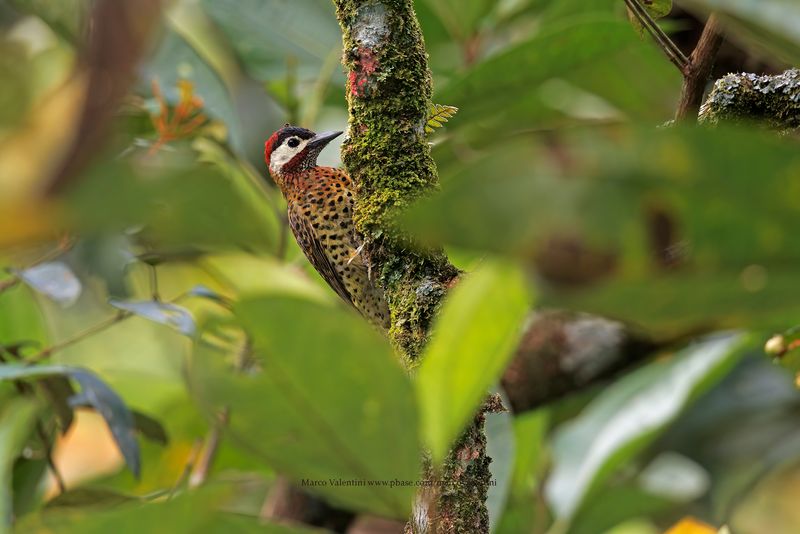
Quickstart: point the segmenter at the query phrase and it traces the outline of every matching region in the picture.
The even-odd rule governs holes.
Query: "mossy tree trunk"
[[[392,225],[392,213],[438,188],[438,177],[425,135],[425,125],[431,104],[432,83],[424,42],[411,0],[334,0],[343,34],[344,53],[343,62],[348,74],[347,93],[349,112],[349,136],[342,149],[343,162],[358,187],[355,219],[358,229],[367,240],[367,257],[387,296],[393,320],[389,336],[410,367],[415,365],[428,338],[431,322],[446,292],[456,281],[459,273],[440,251],[421,250]],[[426,476],[440,479],[434,490],[423,495],[407,528],[408,532],[477,533],[488,532],[488,516],[485,503],[490,477],[483,424],[485,419],[481,412],[456,445],[442,472],[435,475],[428,469]]]
[[[349,134],[342,151],[344,165],[359,187],[355,218],[358,230],[367,238],[369,260],[386,293],[392,314],[391,340],[412,361],[417,358],[426,341],[430,322],[447,289],[458,274],[441,253],[414,249],[411,243],[391,226],[391,216],[395,211],[438,187],[438,178],[426,139],[424,128],[431,103],[432,84],[423,38],[410,0],[334,0],[343,34],[344,50],[343,62],[348,72],[347,96],[350,117]]]

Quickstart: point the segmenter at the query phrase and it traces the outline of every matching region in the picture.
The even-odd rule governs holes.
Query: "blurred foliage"
[[[94,24],[89,0],[0,0],[0,373],[0,531],[43,532],[322,532],[264,522],[264,502],[279,473],[332,503],[359,512],[406,518],[418,487],[422,450],[436,467],[508,364],[532,303],[601,313],[633,323],[655,338],[678,340],[651,362],[609,384],[534,412],[486,416],[493,482],[488,503],[494,533],[563,532],[682,532],[689,514],[736,532],[796,532],[800,453],[796,292],[800,242],[793,231],[800,208],[798,139],[746,126],[657,128],[674,113],[682,76],[628,19],[624,2],[615,0],[415,0],[436,83],[430,137],[443,191],[397,217],[422,241],[447,247],[466,274],[444,304],[422,363],[404,370],[389,344],[338,302],[303,257],[287,228],[284,203],[262,163],[264,139],[287,120],[319,131],[342,128],[347,118],[340,33],[330,0],[176,0],[169,2],[124,101],[103,138],[65,195],[43,196],[75,137],[87,81],[79,66]],[[774,64],[800,61],[800,11],[791,0],[686,0],[680,7],[719,13],[734,43]],[[673,2],[645,2],[655,18],[666,15]],[[766,346],[780,366],[753,351],[775,332],[782,332]],[[320,160],[337,165],[333,146]],[[49,460],[67,485],[61,493]]]
[[[519,340],[521,325],[531,304],[528,298],[523,274],[516,268],[495,263],[482,266],[454,290],[446,305],[442,309],[438,325],[434,326],[432,338],[423,356],[417,378],[419,402],[422,407],[422,422],[424,435],[434,461],[438,463],[443,461],[452,443],[485,397],[485,392],[499,379]]]

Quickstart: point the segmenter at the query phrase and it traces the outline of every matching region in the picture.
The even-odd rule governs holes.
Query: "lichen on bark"
[[[701,108],[699,118],[701,123],[714,125],[722,121],[748,121],[762,123],[775,130],[791,132],[800,128],[800,70],[792,69],[776,76],[761,76],[751,73],[729,74],[716,81],[712,90]]]

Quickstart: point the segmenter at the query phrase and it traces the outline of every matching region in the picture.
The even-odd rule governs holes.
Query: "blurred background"
[[[320,331],[319,353],[345,359],[336,328],[351,325],[288,232],[283,199],[265,171],[262,143],[286,121],[320,131],[347,127],[340,31],[330,0],[176,0],[170,1],[0,0],[0,268],[0,356],[6,364],[41,362],[90,370],[93,380],[60,368],[46,373],[79,381],[82,397],[55,379],[34,395],[43,398],[25,420],[19,398],[33,377],[2,375],[0,443],[11,511],[27,531],[50,528],[96,531],[157,529],[168,516],[180,530],[204,502],[224,502],[229,516],[205,518],[201,528],[257,528],[239,520],[262,516],[277,470],[291,472],[297,460],[281,457],[297,443],[277,440],[281,453],[265,452],[270,422],[283,416],[268,405],[270,384],[218,385],[213,365],[197,355],[197,333],[231,358],[244,379],[259,371],[238,324],[270,317],[270,332]],[[508,260],[525,271],[538,305],[596,313],[621,321],[663,349],[633,372],[535,410],[491,416],[487,426],[493,477],[489,506],[493,533],[656,533],[688,516],[741,533],[792,533],[800,530],[800,402],[791,350],[778,366],[763,353],[764,342],[777,332],[791,348],[800,305],[796,295],[800,239],[794,231],[800,205],[800,157],[794,130],[775,132],[745,122],[706,128],[660,127],[674,116],[683,78],[648,38],[632,27],[622,0],[415,0],[434,78],[434,103],[459,107],[458,113],[429,136],[443,192],[400,216],[421,241],[444,245],[452,262],[466,271],[478,270],[487,258]],[[696,43],[709,9],[721,10],[728,33],[712,77],[740,71],[775,75],[800,61],[800,9],[788,0],[736,1],[679,1],[659,23],[688,56]],[[324,307],[328,314],[301,313],[231,316],[231,302],[262,294],[289,294]],[[191,487],[212,485],[225,495],[200,496],[155,515],[114,512],[119,502],[161,500]],[[350,402],[342,387],[314,398],[328,404]],[[338,144],[321,155],[321,164],[339,166]],[[48,466],[49,446],[66,493]],[[330,371],[311,367],[297,371],[323,376]],[[799,91],[800,81],[775,90]],[[136,428],[137,441],[118,428]]]

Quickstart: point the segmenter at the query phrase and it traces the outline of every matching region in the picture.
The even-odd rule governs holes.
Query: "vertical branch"
[[[417,360],[428,338],[431,322],[444,296],[460,274],[440,251],[419,250],[391,224],[391,212],[438,188],[438,177],[425,136],[425,126],[431,105],[432,84],[423,37],[413,7],[413,0],[334,0],[343,34],[344,55],[343,62],[348,74],[347,95],[349,114],[349,136],[342,149],[343,162],[357,186],[355,222],[367,243],[367,256],[386,294],[391,313],[390,338],[411,366]],[[452,450],[440,474],[426,468],[426,478],[437,483],[418,500],[413,519],[406,527],[408,533],[434,532],[444,534],[488,532],[488,515],[485,503],[490,477],[483,424],[484,418],[482,410]]]
[[[652,18],[638,0],[624,0],[629,11],[650,34],[668,58],[679,70],[683,74],[684,81],[675,119],[679,122],[690,117],[697,118],[701,106],[706,84],[711,74],[716,57],[724,39],[721,26],[717,16],[713,13],[709,16],[700,39],[691,56],[688,59]]]
[[[440,252],[412,250],[412,244],[391,226],[392,209],[404,207],[420,196],[438,187],[438,177],[425,136],[424,127],[431,104],[432,83],[423,39],[411,0],[334,0],[343,34],[344,53],[343,62],[348,72],[347,97],[349,112],[349,136],[342,149],[343,162],[358,187],[355,218],[357,227],[368,243],[367,255],[386,293],[392,315],[391,340],[411,360],[416,359],[426,341],[431,320],[447,289],[458,273]]]
[[[716,15],[712,13],[708,18],[700,39],[690,58],[689,63],[684,74],[684,81],[681,95],[676,115],[676,120],[680,121],[691,117],[696,120],[701,106],[706,84],[710,77],[717,54],[724,40],[720,23]]]
[[[629,11],[648,32],[672,63],[684,74],[689,64],[689,60],[678,47],[660,27],[643,6],[636,0],[624,0]]]

